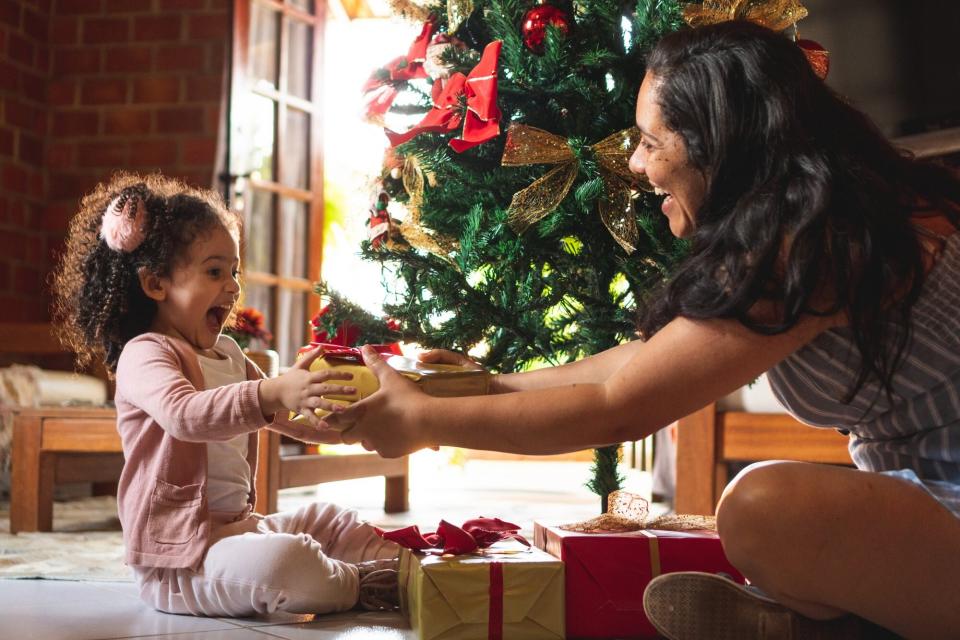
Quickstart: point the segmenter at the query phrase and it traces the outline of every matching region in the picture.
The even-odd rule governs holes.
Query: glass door
[[[233,61],[228,146],[231,206],[243,216],[244,228],[241,248],[244,273],[244,304],[263,311],[282,365],[292,364],[298,347],[309,339],[308,321],[320,305],[312,291],[313,282],[319,279],[322,256],[323,204],[322,118],[320,109],[324,13],[325,5],[311,0],[234,0]]]

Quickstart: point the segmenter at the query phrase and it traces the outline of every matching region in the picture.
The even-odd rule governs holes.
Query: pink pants
[[[295,511],[264,516],[253,514],[241,520],[214,527],[211,543],[199,570],[134,567],[142,600],[163,612],[208,616],[245,617],[277,611],[320,614],[351,609],[358,600],[358,571],[354,564],[362,561],[397,557],[399,547],[381,539],[369,524],[360,521],[356,511],[325,503],[314,503]]]

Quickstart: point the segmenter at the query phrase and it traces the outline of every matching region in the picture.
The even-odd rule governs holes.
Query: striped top
[[[799,420],[814,426],[839,428],[850,431],[849,453],[858,468],[873,471],[912,469],[922,480],[940,480],[960,484],[960,276],[960,232],[947,237],[941,256],[926,278],[919,298],[912,311],[912,333],[892,382],[893,402],[889,402],[879,382],[869,380],[849,403],[842,402],[859,369],[859,354],[849,328],[843,327],[826,331],[768,371],[771,389],[783,406]]]

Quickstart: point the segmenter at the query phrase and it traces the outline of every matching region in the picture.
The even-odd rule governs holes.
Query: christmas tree
[[[395,11],[423,25],[409,52],[376,71],[365,85],[369,118],[383,123],[393,148],[386,155],[370,220],[370,240],[361,247],[365,257],[384,264],[388,291],[383,311],[394,322],[390,334],[424,346],[476,352],[481,363],[493,371],[510,372],[567,362],[600,352],[635,337],[636,308],[684,254],[684,244],[672,237],[659,210],[660,201],[629,173],[626,164],[638,141],[634,110],[647,52],[661,36],[684,25],[683,3],[666,0],[544,0],[455,0],[422,6],[406,0],[394,0]],[[602,497],[620,487],[617,446],[597,450],[591,488]],[[343,314],[330,307],[324,321],[330,329],[346,319],[348,305],[341,304]],[[415,123],[405,130],[390,120],[399,113]],[[714,1],[694,10],[718,10]],[[752,4],[735,0],[729,6]],[[384,326],[365,318],[366,325]]]

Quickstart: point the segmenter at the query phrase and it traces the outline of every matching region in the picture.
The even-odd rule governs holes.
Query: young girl
[[[163,612],[211,616],[247,616],[280,610],[296,613],[322,613],[347,610],[358,605],[368,609],[391,608],[396,597],[395,544],[384,541],[352,511],[332,504],[312,504],[290,513],[262,516],[253,512],[258,429],[266,427],[307,442],[321,442],[313,409],[337,410],[323,395],[353,392],[344,380],[351,375],[329,371],[309,373],[315,351],[278,378],[266,379],[232,339],[221,334],[239,298],[239,221],[213,192],[192,189],[167,177],[120,174],[85,197],[70,229],[65,254],[55,276],[55,316],[63,338],[76,352],[81,363],[99,356],[116,376],[116,407],[125,460],[118,491],[118,508],[124,534],[127,563],[133,567],[143,600]],[[284,418],[289,410],[304,414],[312,424],[303,427]]]

